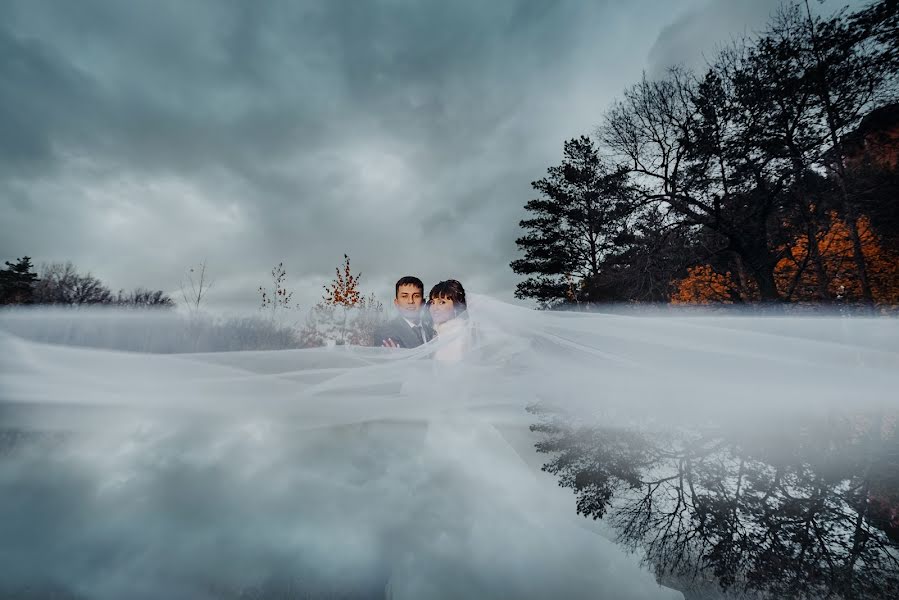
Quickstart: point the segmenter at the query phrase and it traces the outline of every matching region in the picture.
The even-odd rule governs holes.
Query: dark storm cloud
[[[661,31],[649,54],[648,75],[655,77],[662,76],[668,68],[680,65],[701,69],[707,61],[712,61],[717,50],[734,39],[755,34],[765,26],[769,17],[781,4],[780,0],[758,0],[751,2],[739,2],[731,0],[709,0],[683,13]]]
[[[688,53],[698,18],[708,28],[736,29],[771,10],[754,3],[646,0],[637,3],[512,1],[502,2],[413,2],[405,0],[309,2],[126,2],[83,0],[76,2],[0,1],[0,210],[3,214],[0,254],[4,261],[27,253],[39,260],[72,260],[117,287],[144,285],[176,291],[183,270],[205,256],[217,281],[215,301],[251,306],[272,265],[283,259],[298,297],[308,307],[346,251],[364,274],[364,286],[388,295],[397,276],[416,272],[427,282],[456,275],[475,290],[510,297],[517,278],[510,270],[523,205],[532,194],[529,184],[558,159],[564,139],[592,130],[608,103],[647,68]]]
[[[72,133],[76,133],[78,124],[67,119],[65,114],[83,114],[85,108],[94,100],[90,81],[70,65],[52,48],[38,40],[20,39],[0,27],[0,113],[2,132],[0,136],[0,167],[5,174],[8,170],[46,167],[53,154],[51,132],[67,129]]]
[[[715,58],[716,52],[729,43],[742,38],[751,38],[763,32],[771,17],[775,16],[783,4],[782,0],[705,0],[684,11],[661,31],[649,54],[647,74],[653,77],[661,76],[672,66],[680,65],[700,69]],[[815,0],[808,5],[814,14],[829,15],[847,4],[857,6],[863,4],[863,0]]]

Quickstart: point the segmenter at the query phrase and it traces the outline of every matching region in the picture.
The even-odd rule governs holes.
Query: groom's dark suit
[[[421,345],[434,337],[434,333],[427,325],[421,324],[416,332],[403,317],[397,315],[397,317],[385,323],[376,330],[374,338],[374,346],[382,346],[387,339],[391,339],[403,348],[413,348]]]

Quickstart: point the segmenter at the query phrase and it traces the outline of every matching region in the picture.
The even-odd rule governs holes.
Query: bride
[[[434,353],[434,359],[448,361],[457,361],[462,359],[466,352],[472,349],[475,341],[475,331],[469,319],[465,290],[460,282],[453,279],[438,282],[430,291],[427,302],[428,313],[433,324],[436,335],[437,348]]]

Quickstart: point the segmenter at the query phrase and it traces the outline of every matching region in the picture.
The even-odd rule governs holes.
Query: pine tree
[[[516,241],[525,258],[513,261],[510,266],[516,273],[532,276],[517,285],[516,296],[520,298],[535,298],[545,306],[562,303],[590,303],[610,299],[604,262],[616,247],[615,238],[624,231],[625,220],[631,209],[626,182],[626,174],[610,168],[602,161],[592,140],[583,136],[565,142],[563,164],[548,168],[548,176],[531,184],[542,196],[528,201],[524,208],[533,216],[520,222],[520,226],[528,232]]]
[[[25,256],[12,263],[5,261],[6,269],[0,271],[0,304],[33,304],[34,296],[33,289],[38,280],[37,274],[33,269],[30,256]]]

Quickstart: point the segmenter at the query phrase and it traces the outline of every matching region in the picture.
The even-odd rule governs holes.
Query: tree
[[[813,173],[813,166],[826,148],[826,132],[811,108],[811,93],[804,84],[805,70],[798,58],[795,38],[769,35],[751,44],[744,40],[722,51],[702,79],[691,86],[688,103],[695,107],[697,117],[685,127],[684,188],[693,188],[689,196],[700,199],[686,207],[675,204],[675,210],[690,222],[697,221],[711,243],[708,253],[673,284],[672,303],[736,303],[786,299],[776,274],[788,241],[804,234],[808,244],[801,268],[818,272],[818,302],[826,302],[831,299],[818,243],[825,203],[820,202],[821,177]],[[781,12],[775,20],[789,20],[791,12]]]
[[[377,299],[373,292],[367,296],[361,298],[355,310],[347,332],[347,343],[352,345],[365,346],[371,345],[377,329],[381,326],[385,319],[383,304]]]
[[[854,261],[852,237],[842,218],[833,210],[828,215],[828,224],[817,232],[815,246],[818,250],[822,269],[809,269],[809,241],[805,232],[798,232],[796,237],[787,242],[775,271],[775,278],[779,293],[789,302],[819,303],[821,282],[818,278],[823,271],[828,295],[841,302],[859,303],[864,298]],[[899,304],[899,256],[883,244],[866,217],[861,217],[856,225],[869,273],[873,299],[877,305],[892,306]],[[702,304],[739,302],[739,298],[743,293],[731,272],[719,269],[709,263],[690,268],[687,276],[674,282],[671,302],[677,304]],[[748,289],[750,300],[758,297],[757,288]]]
[[[198,313],[202,302],[213,285],[214,281],[206,277],[206,258],[196,267],[190,267],[186,275],[186,283],[182,279],[181,286],[181,291],[185,304],[192,313]]]
[[[323,297],[323,301],[327,304],[347,309],[352,308],[358,305],[362,298],[358,285],[362,274],[354,275],[352,273],[349,257],[344,253],[344,263],[342,267],[335,268],[335,279],[328,285],[323,287],[325,291]]]
[[[813,91],[807,83],[809,67],[805,59],[801,36],[795,34],[798,15],[796,6],[780,9],[775,17],[770,31],[747,50],[746,59],[731,76],[742,105],[755,110],[759,122],[758,133],[749,143],[757,151],[773,157],[784,183],[783,214],[781,218],[782,236],[794,236],[800,233],[805,236],[807,251],[803,267],[816,272],[818,302],[826,303],[832,299],[818,241],[819,235],[826,226],[827,196],[822,193],[826,186],[816,169],[829,148],[827,129],[816,111]]]
[[[881,0],[870,4],[865,8],[851,15],[849,20],[850,30],[854,32],[859,39],[876,41],[874,58],[879,62],[886,73],[891,73],[894,79],[899,73],[899,0]]]
[[[350,313],[353,309],[362,307],[362,296],[358,288],[361,273],[353,276],[349,257],[344,253],[344,263],[342,267],[335,267],[335,277],[329,285],[323,287],[325,291],[321,302],[330,309],[329,313],[331,320],[332,339],[340,345],[349,343],[348,326],[350,322]]]
[[[719,273],[710,264],[692,266],[688,271],[687,277],[674,282],[672,294],[670,300],[672,304],[734,304],[739,296],[739,288],[730,271]]]
[[[839,12],[827,18],[813,16],[807,0],[782,7],[759,38],[734,41],[698,74],[678,67],[659,80],[642,79],[611,107],[598,131],[599,148],[585,138],[566,143],[565,161],[534,186],[542,195],[526,205],[531,217],[519,223],[527,234],[516,240],[525,257],[511,264],[514,271],[531,277],[518,285],[517,296],[536,298],[545,306],[613,299],[640,300],[673,297],[682,301],[766,302],[777,306],[787,301],[884,303],[891,295],[883,281],[887,269],[870,265],[873,256],[894,256],[899,245],[899,219],[895,201],[899,148],[899,104],[895,104],[899,84],[896,0],[882,0],[856,13]],[[853,274],[847,272],[844,252],[837,271],[834,254],[822,245],[848,238]],[[597,217],[596,228],[579,220],[586,214]],[[878,162],[869,156],[872,145],[878,145]],[[872,253],[873,243],[864,237],[876,236],[878,250]],[[611,193],[600,184],[613,183]],[[862,227],[874,226],[870,236]]]
[[[78,273],[74,265],[70,262],[54,262],[41,265],[40,280],[35,287],[35,303],[74,306],[85,305],[99,305],[112,304],[115,300],[113,293],[104,283],[90,273],[82,275]]]
[[[866,157],[853,167],[853,179],[857,202],[861,213],[869,219],[872,227],[882,239],[885,248],[895,255],[899,255],[899,202],[894,201],[899,195],[899,163],[895,166],[879,164],[877,160]],[[899,155],[899,144],[894,139],[891,150]],[[899,103],[892,108],[899,115]]]
[[[899,446],[895,421],[868,415],[802,419],[771,425],[758,435],[743,427],[657,433],[622,428],[574,426],[558,416],[544,415],[531,429],[543,435],[536,449],[552,456],[542,469],[558,476],[559,485],[574,490],[577,514],[606,521],[624,545],[639,551],[663,583],[705,597],[701,588],[711,581],[710,596],[726,592],[745,593],[752,597],[892,598],[899,583],[899,536],[889,511],[895,511],[896,453]]]
[[[627,231],[616,238],[616,249],[606,261],[606,274],[621,298],[634,302],[668,302],[671,294],[671,284],[687,266],[695,263],[708,255],[704,237],[693,228],[686,226],[666,212],[655,207],[649,207],[634,213],[630,220]]]
[[[326,345],[330,343],[337,345],[370,345],[375,330],[383,320],[383,305],[375,298],[374,293],[364,297],[358,287],[362,274],[353,274],[349,258],[345,253],[343,266],[335,268],[335,278],[327,285],[323,287],[325,291],[321,300],[310,310],[301,337],[304,346],[309,347]]]
[[[885,99],[890,81],[894,76],[889,63],[882,60],[884,49],[882,43],[870,35],[861,35],[854,29],[852,21],[840,15],[827,19],[813,17],[807,0],[805,0],[806,20],[802,27],[787,22],[787,34],[802,40],[808,67],[808,86],[812,91],[821,120],[825,124],[831,148],[823,165],[835,180],[843,221],[852,242],[853,258],[863,300],[870,305],[874,300],[860,233],[857,228],[858,214],[852,191],[851,172],[847,167],[847,159],[844,141],[847,135],[856,129],[864,115]]]
[[[882,57],[888,46],[884,32],[895,25],[895,16],[887,16],[883,7],[865,12],[866,28],[852,26],[863,17],[840,13],[828,19],[813,17],[806,1],[804,13],[796,4],[780,10],[760,39],[739,41],[720,53],[700,78],[677,68],[661,81],[644,80],[626,91],[623,98],[608,113],[600,133],[605,146],[627,165],[641,199],[665,209],[687,227],[703,229],[724,241],[709,257],[721,263],[721,254],[731,254],[730,264],[714,267],[720,275],[730,271],[744,291],[754,287],[763,302],[784,301],[775,272],[799,232],[806,237],[803,270],[813,271],[817,301],[826,303],[835,297],[819,242],[829,226],[831,212],[836,208],[852,241],[854,266],[864,302],[874,299],[861,237],[857,229],[860,204],[851,169],[847,169],[845,140],[867,112],[894,94],[895,75]]]
[[[0,271],[0,304],[31,304],[34,300],[34,287],[38,280],[37,274],[33,270],[30,256],[24,256],[11,263],[5,260],[6,269]]]
[[[520,298],[535,298],[544,305],[560,303],[591,303],[618,298],[607,275],[605,262],[616,247],[616,239],[626,229],[626,218],[632,211],[625,173],[611,168],[601,159],[594,142],[585,136],[565,142],[563,164],[548,168],[548,176],[531,184],[542,196],[528,201],[524,208],[533,216],[520,222],[520,226],[528,232],[515,241],[526,256],[510,263],[515,273],[533,276],[518,284],[515,295]]]
[[[175,301],[161,290],[155,291],[139,287],[129,292],[120,290],[114,301],[115,305],[123,307],[144,308],[173,308],[175,305]]]
[[[864,290],[858,277],[854,257],[853,234],[835,211],[829,214],[830,224],[827,230],[819,235],[818,245],[822,248],[822,259],[828,278],[829,293],[845,302],[858,302],[864,300]],[[854,228],[858,235],[866,265],[872,299],[876,304],[893,305],[899,304],[899,257],[883,247],[867,218],[861,217]],[[814,297],[808,290],[817,286],[817,272],[802,271],[801,266],[807,253],[807,239],[799,238],[778,266],[778,278],[785,294],[797,300],[809,300]]]
[[[336,307],[320,301],[311,307],[306,317],[306,321],[300,333],[300,343],[302,347],[307,348],[319,347],[338,343],[342,338],[342,333],[336,325],[337,321],[335,317]]]
[[[703,229],[720,237],[724,245],[715,252],[729,252],[757,282],[763,301],[780,302],[772,273],[779,257],[772,252],[771,240],[777,236],[777,214],[781,207],[783,184],[771,156],[753,150],[751,144],[758,132],[758,121],[754,112],[743,105],[730,76],[743,60],[742,54],[735,50],[729,52],[699,80],[686,71],[674,69],[661,81],[643,80],[626,91],[623,99],[610,110],[600,131],[604,143],[627,167],[640,201],[670,214],[686,227]]]
[[[288,290],[285,286],[287,278],[287,274],[282,261],[270,271],[273,281],[272,290],[267,289],[262,286],[258,288],[261,298],[260,310],[268,311],[272,322],[275,322],[279,320],[283,311],[298,308],[299,304],[293,304],[292,301],[293,292]]]

